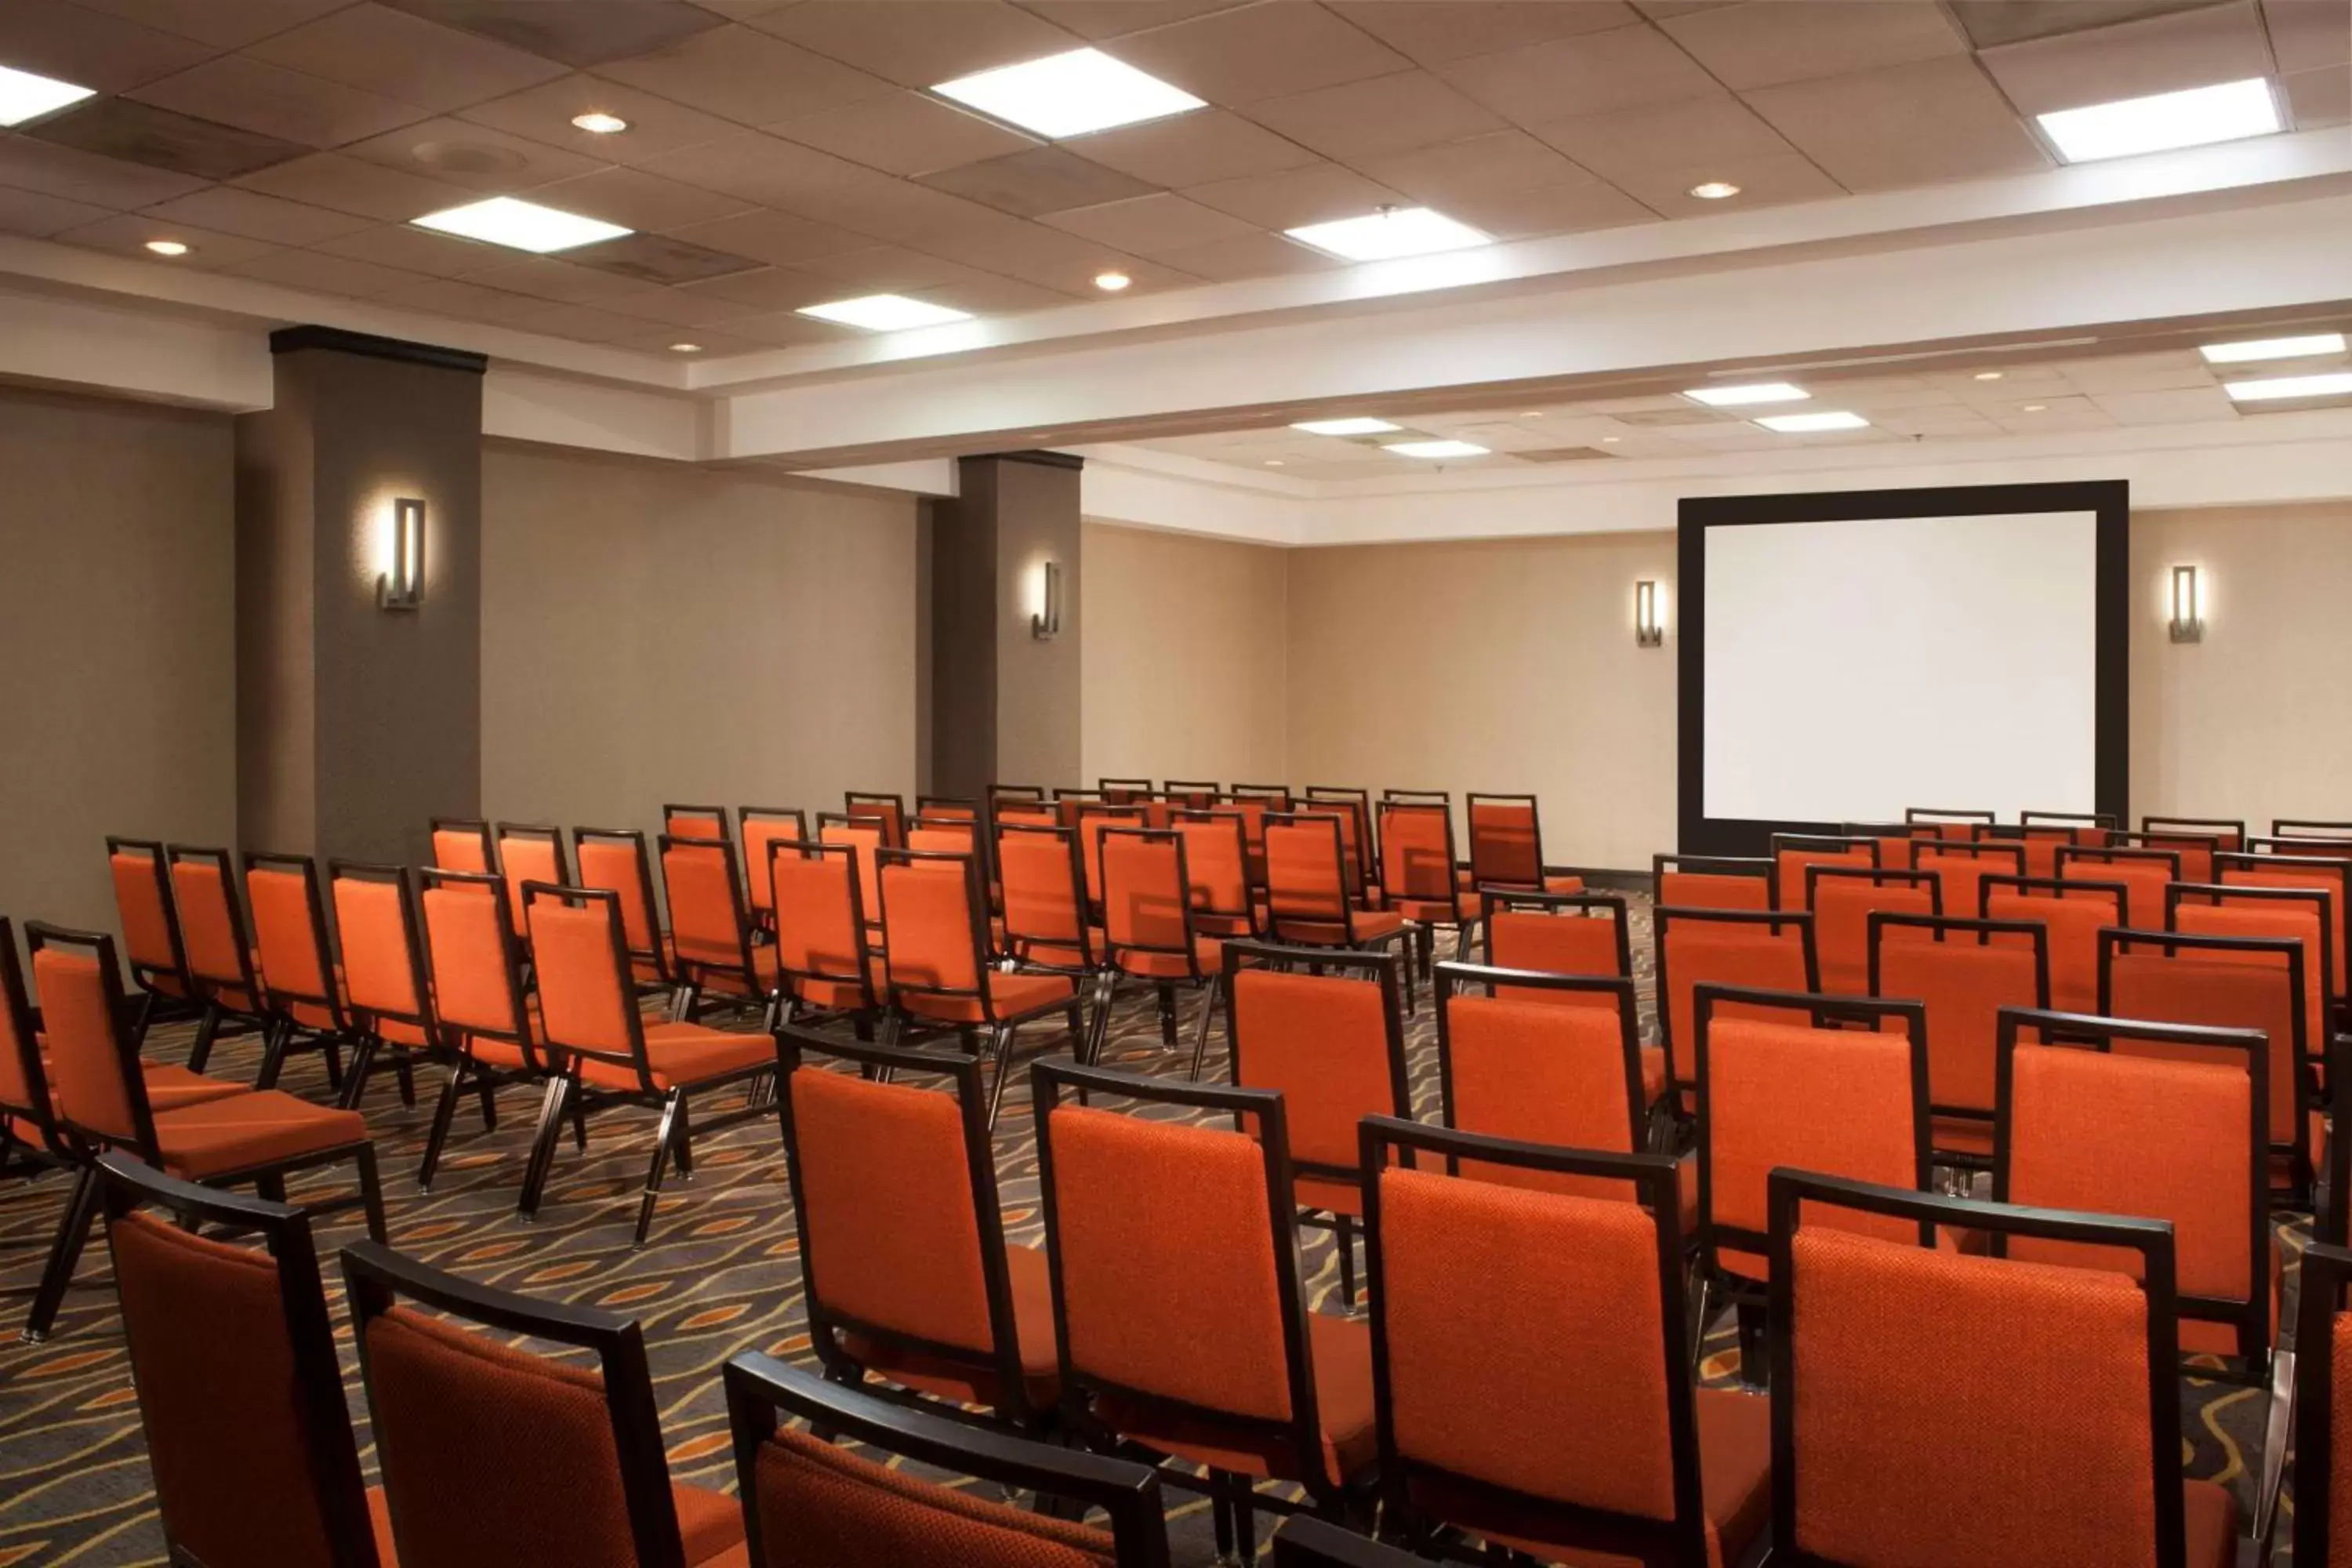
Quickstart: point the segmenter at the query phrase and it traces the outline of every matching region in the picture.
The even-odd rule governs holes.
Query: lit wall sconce
[[[1664,613],[1663,597],[1657,582],[1641,579],[1635,585],[1634,614],[1637,647],[1654,647],[1662,646],[1664,633]]]
[[[379,576],[379,605],[383,610],[414,610],[420,607],[424,577],[425,505],[422,499],[404,498],[394,500],[389,570]]]
[[[2192,643],[2200,641],[2203,629],[2201,581],[2200,568],[2191,564],[2179,564],[2170,568],[2169,635],[2173,643]]]
[[[1031,620],[1033,637],[1045,641],[1057,636],[1061,628],[1062,601],[1061,574],[1057,563],[1047,560],[1039,566],[1035,600]]]

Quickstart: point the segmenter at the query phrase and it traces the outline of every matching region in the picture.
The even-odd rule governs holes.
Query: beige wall
[[[1286,780],[1286,585],[1288,564],[1311,553],[1088,522],[1083,529],[1082,612],[1086,625],[1081,706],[1083,783],[1107,776],[1260,783]]]
[[[223,846],[235,835],[236,734],[231,424],[227,416],[0,389],[0,915],[108,930],[115,925],[102,841],[108,833]]]
[[[656,828],[664,802],[839,809],[845,788],[913,792],[915,782],[917,502],[909,499],[873,499],[740,471],[711,471],[491,442],[483,461],[483,810],[494,819]]]
[[[1289,557],[1287,776],[1297,784],[1538,794],[1542,798],[1545,858],[1553,864],[1646,869],[1651,853],[1672,847],[1675,830],[1674,536],[1659,532],[1297,551]],[[1667,584],[1670,635],[1663,648],[1637,648],[1631,626],[1633,583],[1645,577]]]

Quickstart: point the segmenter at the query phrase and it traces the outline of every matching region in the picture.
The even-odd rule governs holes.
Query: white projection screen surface
[[[2113,801],[2116,781],[2102,779],[2102,508],[2093,504],[2024,510],[2011,509],[1714,522],[1694,541],[1703,554],[1701,624],[1697,713],[1685,712],[1684,735],[1699,745],[1696,814],[1718,829],[1743,823],[1784,828],[1901,821],[1908,808],[1990,810],[2010,824],[2024,811],[2090,813]],[[1753,841],[1707,846],[1715,852],[1761,852]]]

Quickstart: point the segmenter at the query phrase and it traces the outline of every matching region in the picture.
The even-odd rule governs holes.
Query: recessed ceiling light
[[[0,126],[14,126],[93,96],[94,89],[0,65]]]
[[[1754,422],[1766,428],[1780,433],[1812,433],[1868,427],[1869,422],[1859,415],[1844,411],[1834,411],[1759,416]]]
[[[1725,199],[1740,195],[1741,187],[1735,184],[1720,181],[1709,181],[1689,187],[1688,194],[1694,197],[1705,200],[1717,200]]]
[[[1407,458],[1464,458],[1488,455],[1488,448],[1465,441],[1446,439],[1384,444],[1383,449]]]
[[[1286,465],[1283,459],[1265,459],[1263,465],[1271,468],[1279,468]]]
[[[1353,261],[1389,259],[1462,249],[1492,243],[1487,235],[1426,207],[1386,207],[1370,215],[1286,229],[1286,236],[1318,250]]]
[[[1693,389],[1682,395],[1708,406],[1733,406],[1808,400],[1811,395],[1799,387],[1783,382],[1766,383]]]
[[[2233,401],[2243,402],[2352,395],[2352,371],[2304,375],[2257,379],[2223,384],[2223,389]]]
[[[2208,363],[2220,363],[2273,360],[2343,353],[2347,340],[2340,331],[2307,335],[2203,345],[2200,352]]]
[[[2078,163],[2224,142],[2275,132],[2282,128],[2275,99],[2268,80],[2258,78],[2041,114],[2035,118],[2066,163]]]
[[[702,352],[702,345],[688,342],[678,342],[668,345],[671,352],[688,354]]]
[[[1616,436],[1605,436],[1601,438],[1603,444],[1618,444],[1622,442],[1622,437]]]
[[[1204,100],[1094,48],[1081,48],[1019,64],[980,72],[934,86],[931,91],[1048,138],[1065,138],[1203,108]]]
[[[144,242],[144,248],[157,255],[169,258],[182,257],[189,253],[192,247],[184,242],[172,239],[159,239]]]
[[[1092,282],[1100,289],[1109,292],[1122,291],[1130,286],[1132,279],[1127,273],[1116,270],[1108,270],[1095,275]]]
[[[615,134],[629,130],[629,121],[618,116],[600,111],[591,111],[573,117],[570,123],[580,130],[600,135]]]
[[[2021,411],[2029,414],[2035,414],[2046,411],[2048,405],[2041,403],[2031,403],[2021,405]]]
[[[1384,433],[1398,430],[1402,426],[1379,418],[1359,416],[1294,423],[1290,427],[1306,433],[1339,437]]]
[[[2002,379],[2005,373],[1998,370],[1976,372],[1973,378],[1980,382],[1995,382]]]
[[[547,254],[628,235],[632,229],[510,197],[501,196],[425,216],[413,221],[415,226],[539,254]]]
[[[1542,411],[1538,410],[1524,411],[1519,416],[1523,418],[1538,418],[1543,416]]]
[[[892,294],[878,294],[802,308],[796,313],[837,323],[878,331],[901,331],[945,324],[971,319],[970,313],[925,301]]]

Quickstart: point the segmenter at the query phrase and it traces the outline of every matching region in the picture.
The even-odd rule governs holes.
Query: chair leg
[[[379,1168],[373,1143],[370,1142],[360,1147],[355,1155],[356,1176],[360,1186],[366,1227],[371,1240],[380,1243],[387,1242],[387,1229]]]
[[[95,1166],[86,1165],[79,1169],[21,1337],[26,1342],[37,1343],[47,1340],[79,1259],[95,1212],[100,1189]]]
[[[151,990],[143,993],[133,1025],[133,1042],[135,1047],[143,1048],[157,1006],[158,1000],[157,994]]]
[[[655,1214],[675,1131],[678,1123],[684,1098],[682,1089],[673,1089],[667,1100],[657,1130],[652,1159],[636,1223],[634,1245],[641,1247],[646,1243]]]
[[[1741,1300],[1737,1306],[1738,1342],[1741,1356],[1740,1377],[1743,1386],[1751,1389],[1763,1389],[1768,1382],[1766,1361],[1766,1314],[1763,1303]]]
[[[268,1172],[257,1175],[254,1184],[257,1195],[266,1201],[284,1205],[287,1201],[287,1190],[283,1173],[276,1172]]]
[[[545,1182],[552,1162],[554,1143],[562,1128],[566,1105],[574,1089],[569,1074],[560,1074],[550,1079],[518,1204],[518,1215],[526,1219],[536,1218]]]
[[[478,1087],[478,1098],[483,1125],[485,1132],[493,1132],[497,1130],[498,1117],[494,1083],[485,1076]]]
[[[2267,1542],[2281,1490],[2289,1440],[2296,1352],[2273,1348],[2272,1378],[2259,1490],[2256,1495],[2252,1539],[2259,1542]]]
[[[1233,1563],[1234,1548],[1233,1516],[1225,1488],[1219,1472],[1212,1470],[1209,1477],[1211,1503],[1217,1561],[1221,1563]]]
[[[673,1155],[679,1181],[689,1184],[695,1179],[691,1146],[690,1103],[680,1091],[674,1137]]]
[[[1236,1558],[1243,1564],[1254,1564],[1256,1558],[1255,1521],[1253,1503],[1254,1488],[1248,1477],[1237,1474],[1230,1479],[1233,1513],[1236,1537]]]
[[[1354,1223],[1351,1216],[1339,1213],[1335,1217],[1335,1234],[1338,1249],[1344,1305],[1351,1311],[1357,1304]]]
[[[1117,975],[1115,971],[1106,968],[1096,978],[1087,1046],[1083,1060],[1088,1065],[1097,1065],[1107,1043],[1111,1013],[1115,1000]]]
[[[260,1068],[254,1086],[257,1091],[267,1091],[275,1088],[282,1069],[284,1056],[292,1027],[278,1021],[272,1021],[264,1029],[264,1053]]]
[[[587,1129],[585,1116],[584,1094],[575,1090],[570,1097],[571,1123],[576,1152],[584,1153],[587,1148]]]
[[[221,1013],[216,1004],[207,1003],[200,1018],[186,1065],[190,1070],[200,1074],[205,1071],[221,1021]]]
[[[320,1047],[324,1059],[331,1091],[340,1092],[344,1078],[341,1063],[341,1046],[336,1037],[330,1036],[320,1039]],[[290,1047],[292,1031],[289,1026],[288,1039]]]
[[[400,1095],[404,1107],[413,1109],[417,1104],[413,1064],[404,1051],[395,1060],[395,1073]]]
[[[1170,984],[1162,982],[1156,988],[1156,1008],[1163,1048],[1172,1051],[1178,1048],[1179,1044],[1174,987]]]
[[[425,1154],[418,1172],[417,1184],[419,1194],[428,1194],[450,1129],[467,1070],[466,1064],[462,1060],[452,1069],[436,1105]],[[490,1090],[487,1080],[481,1087],[484,1099],[488,1101]]]
[[[1192,1081],[1197,1081],[1203,1063],[1222,985],[1222,977],[1213,976],[1202,985],[1200,1013],[1196,1025],[1189,1077]]]
[[[993,1032],[992,1046],[996,1063],[990,1103],[989,1128],[992,1134],[996,1127],[1005,1089],[1006,1079],[1012,1061],[1012,1049],[1015,1028],[1009,1025],[998,1025]]]
[[[352,1061],[338,1102],[344,1109],[357,1109],[363,1096],[378,1047],[373,1036],[362,1036],[354,1043]]]

